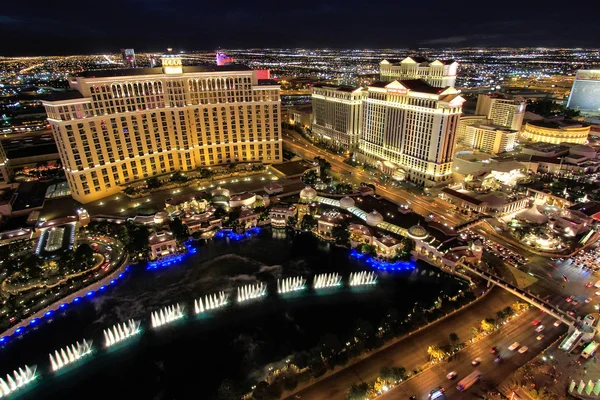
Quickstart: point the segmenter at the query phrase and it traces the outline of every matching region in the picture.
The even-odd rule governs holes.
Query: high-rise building
[[[463,142],[466,145],[474,149],[480,150],[486,153],[497,154],[513,150],[516,138],[517,138],[518,132],[504,127],[493,125],[483,124],[466,126],[466,135]]]
[[[114,194],[130,183],[158,175],[228,163],[245,162],[279,163],[282,159],[282,142],[280,128],[280,86],[273,81],[257,79],[257,72],[239,65],[200,67],[183,67],[179,57],[162,58],[162,68],[148,68],[82,72],[68,78],[71,88],[75,90],[71,96],[43,101],[51,125],[68,182],[74,198],[84,203]]]
[[[313,110],[312,133],[322,139],[330,142],[333,146],[351,150],[358,147],[361,129],[361,125],[360,120],[362,99],[366,93],[360,88],[344,86],[315,85],[312,90],[312,104]]]
[[[567,105],[568,108],[571,108],[585,112],[600,112],[600,70],[579,70],[576,74]]]
[[[134,49],[121,49],[121,54],[123,61],[124,65],[128,67],[129,68],[135,68],[136,66],[135,54]]]
[[[403,80],[422,79],[432,86],[440,88],[451,87],[455,87],[458,65],[457,61],[451,60],[446,60],[442,61],[438,60],[430,61],[421,57],[407,57],[399,62],[384,60],[380,62],[380,77],[381,81],[390,82],[396,80]]]
[[[464,101],[455,88],[442,89],[434,87],[422,80],[404,80],[389,82],[375,82],[368,86],[366,97],[363,101],[361,124],[362,131],[359,145],[361,154],[359,158],[369,163],[374,164],[392,175],[402,171],[406,179],[421,185],[432,186],[451,177],[457,126]]]
[[[476,114],[485,116],[493,122],[493,124],[520,131],[525,113],[526,109],[526,104],[524,99],[520,97],[510,99],[497,93],[492,95],[479,94],[476,109]]]
[[[462,115],[459,120],[459,123],[457,129],[457,143],[463,142],[466,137],[466,133],[467,127],[475,125],[484,124],[491,124],[494,122],[485,116],[477,115]]]

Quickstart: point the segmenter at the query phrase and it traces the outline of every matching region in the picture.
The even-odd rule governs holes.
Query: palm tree
[[[451,346],[452,344],[453,349],[456,349],[458,344],[459,344],[460,340],[459,336],[454,332],[451,332],[449,335],[449,339]]]
[[[444,358],[445,354],[445,352],[437,345],[433,345],[435,346],[429,346],[427,350],[429,357],[430,355],[430,360],[439,360]]]

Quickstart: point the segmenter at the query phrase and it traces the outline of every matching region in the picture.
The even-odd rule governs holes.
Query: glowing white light
[[[277,279],[277,290],[279,294],[283,294],[301,290],[304,290],[306,287],[306,279],[300,276],[295,276],[297,277],[292,277],[281,280]]]
[[[157,328],[171,323],[184,317],[185,315],[182,307],[178,304],[174,304],[163,308],[158,311],[151,312],[151,323],[153,328]]]
[[[82,358],[92,353],[92,341],[89,342],[84,339],[82,343],[77,342],[74,344],[61,349],[49,354],[51,365],[53,371],[57,371],[62,368],[77,361]]]
[[[313,281],[313,287],[316,289],[320,289],[334,287],[341,285],[342,277],[337,273],[325,273],[316,275]]]
[[[360,272],[354,272],[350,274],[349,281],[349,285],[351,286],[372,285],[376,284],[377,280],[377,276],[376,276],[374,271],[364,271]]]
[[[105,347],[110,347],[131,337],[140,333],[141,332],[140,325],[140,321],[135,321],[131,318],[129,321],[114,325],[112,328],[104,329]]]
[[[259,298],[266,295],[267,293],[265,284],[263,282],[259,282],[259,283],[242,286],[237,288],[237,302],[244,302],[250,300]]]
[[[24,369],[20,367],[18,370],[14,370],[12,375],[7,373],[6,379],[0,378],[0,398],[6,397],[17,391],[37,378],[36,374],[36,366],[30,367],[25,365]]]
[[[205,295],[204,299],[200,298],[194,301],[195,314],[199,314],[206,311],[213,310],[225,306],[228,302],[228,295],[223,291],[209,295]]]

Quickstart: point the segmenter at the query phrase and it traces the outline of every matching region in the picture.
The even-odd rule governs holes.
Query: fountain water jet
[[[140,325],[140,321],[135,321],[131,318],[129,321],[114,325],[113,327],[104,330],[105,347],[110,347],[131,337],[140,333],[141,332]]]
[[[155,311],[151,313],[151,323],[153,328],[157,328],[171,323],[184,317],[185,315],[181,306],[177,303],[178,304],[167,306],[162,309]]]
[[[283,294],[306,289],[306,280],[301,276],[295,276],[297,277],[292,277],[281,280],[277,278],[277,290],[279,294]]]
[[[54,353],[49,353],[49,356],[53,373],[68,365],[92,353],[92,341],[87,341],[84,339],[82,343],[76,342],[75,344],[66,347],[59,350],[55,350]]]
[[[225,306],[228,302],[228,295],[223,291],[209,295],[205,295],[204,299],[200,298],[194,301],[194,305],[195,313],[198,314],[202,313],[206,311],[213,310]]]
[[[30,367],[25,365],[24,369],[20,367],[18,370],[14,370],[12,375],[7,373],[6,379],[0,378],[0,398],[7,397],[17,391],[37,378],[36,374],[36,366]]]
[[[240,287],[237,288],[237,301],[241,303],[250,300],[258,298],[266,295],[267,291],[266,290],[266,286],[263,282],[259,282],[255,284],[251,284]]]
[[[325,273],[323,274],[319,274],[315,275],[313,282],[313,287],[316,289],[320,289],[334,287],[341,285],[342,277],[337,273]]]
[[[377,283],[377,277],[374,271],[363,271],[359,272],[354,272],[350,274],[349,281],[349,285],[352,286],[373,285]]]

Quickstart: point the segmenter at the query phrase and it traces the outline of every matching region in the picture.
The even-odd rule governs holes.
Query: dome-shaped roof
[[[383,222],[383,216],[375,210],[373,211],[367,215],[366,219],[366,223],[371,226],[377,226],[379,223]]]
[[[353,199],[347,196],[344,196],[340,201],[340,207],[346,209],[351,207],[355,205],[355,203]]]
[[[230,195],[230,193],[228,189],[222,188],[219,186],[217,186],[217,188],[211,191],[211,196],[220,196],[229,197]]]
[[[313,200],[317,197],[317,193],[316,190],[309,186],[306,186],[305,188],[301,190],[300,194],[300,198],[303,200]]]
[[[427,230],[419,224],[413,226],[408,229],[408,236],[414,239],[425,239],[428,235]]]

